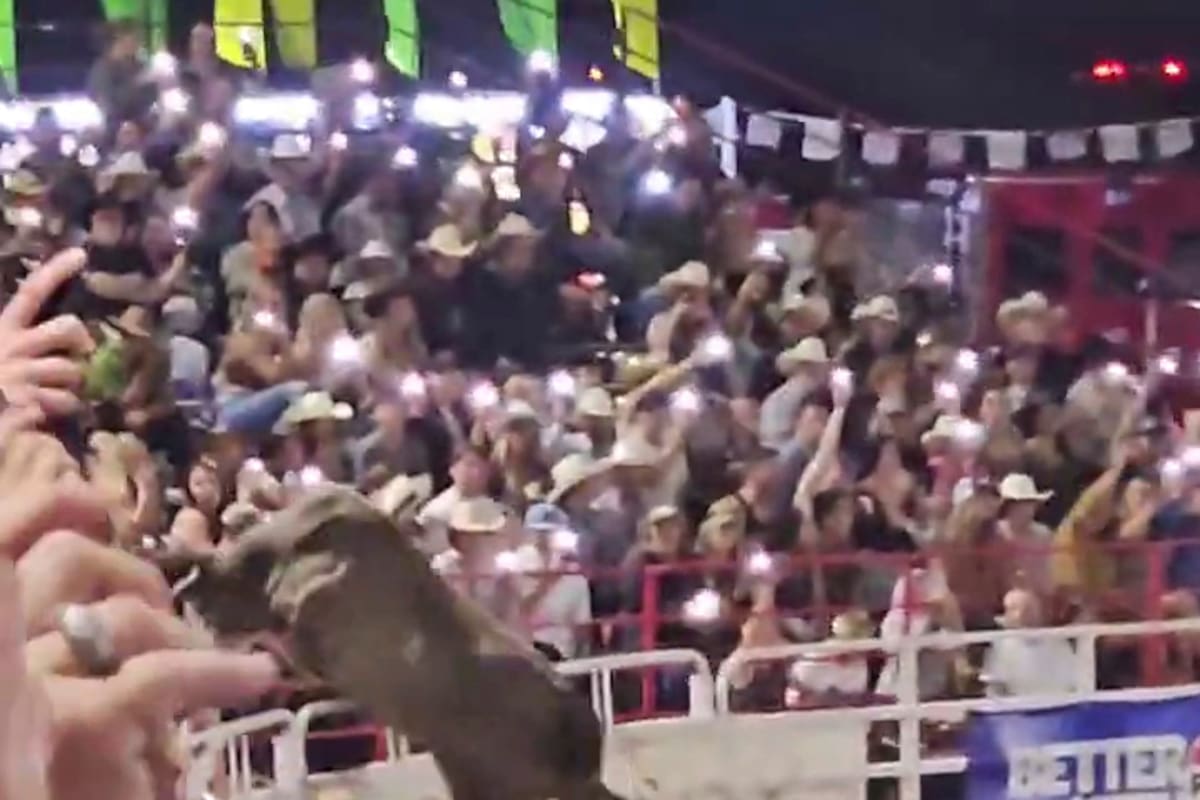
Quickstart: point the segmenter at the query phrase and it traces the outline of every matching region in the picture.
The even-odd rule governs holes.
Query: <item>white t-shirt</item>
[[[867,693],[869,681],[868,667],[865,658],[827,658],[803,658],[795,662],[789,670],[790,684],[800,690],[815,693],[837,692],[848,695],[861,695]]]
[[[557,577],[542,599],[529,613],[526,623],[533,640],[555,647],[566,659],[574,658],[581,650],[579,643],[589,635],[587,627],[592,621],[589,585],[585,576],[578,574],[566,574]],[[560,570],[564,565],[554,558],[546,562],[534,545],[526,545],[517,551],[520,569],[525,572],[535,573]],[[521,595],[527,599],[536,591],[543,578],[539,576],[530,576],[522,579],[520,586]]]
[[[1055,638],[1002,639],[991,646],[985,659],[983,674],[988,685],[988,695],[997,696],[1064,694],[1074,690],[1074,651],[1068,641]]]

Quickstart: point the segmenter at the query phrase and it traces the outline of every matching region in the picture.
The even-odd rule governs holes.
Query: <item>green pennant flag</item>
[[[537,50],[545,51],[557,56],[557,0],[498,0],[500,17],[505,33],[515,49],[526,56]]]
[[[15,93],[18,88],[16,39],[15,34],[15,15],[14,8],[15,0],[0,0],[0,71],[9,92]]]
[[[389,63],[401,73],[417,79],[420,74],[420,25],[415,0],[384,0],[384,8],[388,29],[388,37],[385,47],[385,55]]]
[[[317,50],[314,0],[272,0],[272,8],[274,20],[274,36],[280,59],[286,66],[294,68],[315,68],[317,59]]]
[[[140,24],[143,29],[143,39],[148,49],[152,51],[165,50],[167,46],[168,0],[103,0],[105,19],[110,22],[125,20]]]

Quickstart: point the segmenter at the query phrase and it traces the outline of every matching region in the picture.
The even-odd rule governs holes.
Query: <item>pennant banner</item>
[[[312,68],[316,66],[317,58],[317,49],[315,23],[315,0],[271,0],[274,23],[274,38],[281,59],[286,66],[293,68]]]
[[[168,45],[167,38],[168,0],[103,0],[103,9],[107,22],[128,21],[138,24],[142,29],[143,40],[150,51],[166,50]]]
[[[15,35],[15,19],[14,6],[15,0],[0,0],[0,73],[9,92],[14,93],[18,90],[17,57]]]
[[[498,0],[500,17],[506,35],[516,50],[526,56],[536,51],[545,51],[557,56],[557,0]]]
[[[383,0],[389,34],[385,49],[385,57],[392,66],[403,74],[413,78],[418,78],[420,74],[420,36],[419,19],[416,6],[416,0]]]
[[[618,42],[614,49],[615,55],[627,68],[652,80],[657,80],[661,77],[658,11],[658,0],[613,0]]]
[[[262,0],[215,0],[214,21],[217,54],[221,59],[235,66],[253,69],[266,69]]]
[[[942,130],[899,127],[883,128],[853,123],[846,125],[836,119],[799,115],[783,111],[758,112],[745,115],[745,143],[750,146],[779,149],[786,127],[799,128],[803,131],[801,154],[806,160],[827,161],[837,158],[853,145],[854,138],[843,139],[844,127],[861,133],[861,142],[852,154],[867,164],[884,167],[898,165],[903,149],[903,137],[920,137],[926,142],[926,163],[933,168],[959,168],[966,162],[968,139],[979,140],[984,146],[987,167],[1000,170],[1022,170],[1029,166],[1031,140],[1041,139],[1050,162],[1077,161],[1097,152],[1089,147],[1093,136],[1099,144],[1098,153],[1107,163],[1138,162],[1176,158],[1192,150],[1196,142],[1195,125],[1200,124],[1200,116],[1072,130]]]

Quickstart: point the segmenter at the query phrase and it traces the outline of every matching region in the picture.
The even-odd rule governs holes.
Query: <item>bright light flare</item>
[[[685,602],[683,610],[686,618],[693,622],[711,622],[716,620],[720,617],[722,604],[720,595],[715,589],[705,588],[700,590]]]

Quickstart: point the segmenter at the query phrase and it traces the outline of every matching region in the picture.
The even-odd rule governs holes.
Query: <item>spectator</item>
[[[570,528],[570,521],[559,508],[545,504],[531,506],[525,516],[524,527],[533,539],[518,551],[522,571],[530,574],[521,581],[521,617],[529,628],[534,642],[554,660],[577,658],[587,654],[592,616],[590,592],[587,577],[569,571],[577,567],[576,557],[577,537]]]
[[[785,702],[788,708],[810,708],[833,707],[860,704],[869,697],[869,652],[858,652],[801,658],[791,664]],[[874,632],[874,627],[865,611],[857,609],[839,614],[832,622],[830,641],[852,641],[870,638]]]
[[[412,225],[402,205],[403,197],[400,182],[395,173],[387,170],[379,170],[371,175],[360,192],[334,215],[331,227],[338,246],[346,253],[361,253],[371,242],[378,242],[394,254],[400,254],[396,265],[397,277],[407,277],[409,270],[408,260],[401,255],[407,253],[412,243]]]
[[[112,124],[118,124],[123,120],[138,117],[152,102],[143,89],[144,65],[140,59],[141,44],[137,25],[131,21],[123,21],[111,25],[108,32],[105,53],[93,66],[87,80],[88,93],[100,106]]]
[[[891,604],[880,626],[880,638],[885,642],[897,642],[908,636],[930,634],[940,630],[949,631],[962,630],[962,624],[954,596],[949,592],[944,576],[933,570],[914,570],[900,577],[893,590]],[[922,701],[952,696],[963,662],[953,649],[922,648],[917,655],[918,666],[917,671],[918,696]],[[879,677],[876,690],[879,695],[896,696],[899,688],[898,661],[896,655],[890,655]]]
[[[437,227],[421,247],[427,255],[427,262],[416,278],[415,294],[423,338],[433,356],[461,357],[467,334],[465,314],[467,299],[464,260],[474,254],[477,244],[464,242],[457,229],[450,224]]]
[[[769,395],[764,401],[761,409],[759,439],[763,445],[774,450],[782,450],[792,436],[798,414],[805,398],[817,389],[825,386],[829,368],[829,357],[823,342],[816,338],[807,338],[780,354],[776,360],[776,370],[786,378],[786,382]]]
[[[212,552],[221,534],[222,527],[221,516],[230,501],[221,483],[216,463],[210,457],[202,456],[189,469],[185,485],[187,503],[175,516],[167,541],[169,547],[186,553],[205,554]]]
[[[452,484],[427,504],[418,515],[417,520],[424,533],[423,550],[430,555],[441,553],[449,547],[448,532],[453,512],[462,502],[486,496],[491,476],[491,469],[488,457],[473,448],[463,447],[450,470]]]
[[[1001,639],[989,646],[981,678],[987,687],[989,696],[1058,695],[1073,693],[1076,689],[1075,670],[1077,659],[1069,641],[1062,638],[1039,637],[1035,635]],[[1005,630],[1020,630],[1040,627],[1044,622],[1038,598],[1033,592],[1021,589],[1013,589],[1004,596],[1004,616],[998,621]]]
[[[452,585],[466,596],[471,598],[502,620],[513,620],[516,611],[517,590],[510,574],[497,574],[497,557],[506,550],[507,538],[505,534],[510,522],[506,508],[487,498],[477,498],[458,502],[451,514],[448,535],[450,547],[433,558],[432,568],[449,579]]]
[[[1050,498],[1053,493],[1039,491],[1031,477],[1015,472],[1005,477],[998,488],[1002,503],[997,529],[1001,538],[1013,547],[1012,561],[1017,585],[1043,598],[1049,596],[1052,587],[1047,554],[1054,535],[1050,529],[1035,520],[1040,505]]]
[[[305,471],[316,468],[319,482],[326,480],[337,483],[352,483],[353,471],[339,426],[353,417],[353,408],[348,404],[335,402],[329,393],[320,391],[306,392],[292,402],[280,418],[280,431],[287,436],[285,451],[288,455],[288,468],[301,481],[305,481]]]
[[[396,475],[420,475],[430,472],[429,458],[426,447],[409,421],[407,410],[401,401],[390,400],[376,404],[374,411],[376,429],[357,442],[353,453],[355,484],[365,493],[369,493],[381,487]]]

